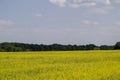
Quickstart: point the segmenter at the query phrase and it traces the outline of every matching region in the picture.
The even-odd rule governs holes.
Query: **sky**
[[[42,44],[51,44],[55,43],[64,44],[76,44],[81,45],[85,44],[108,45],[114,45],[116,42],[120,41],[120,0],[0,0],[0,42],[21,42],[25,43]]]

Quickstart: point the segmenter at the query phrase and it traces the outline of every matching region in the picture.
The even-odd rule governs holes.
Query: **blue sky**
[[[0,0],[0,42],[23,42],[28,43],[49,44],[55,43],[66,44],[88,44],[93,43],[97,45],[104,45],[102,44],[112,45],[116,43],[118,41],[120,41],[120,0]]]

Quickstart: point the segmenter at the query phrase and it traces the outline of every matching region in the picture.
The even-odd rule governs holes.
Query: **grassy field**
[[[12,52],[6,53],[1,52],[0,55],[0,80],[120,80],[120,51],[55,51],[57,52],[54,51],[50,52]]]

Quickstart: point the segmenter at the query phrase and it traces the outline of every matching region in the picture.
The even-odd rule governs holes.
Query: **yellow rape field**
[[[1,52],[0,55],[0,80],[120,80],[120,51],[116,50],[114,51],[110,50],[106,51],[101,51],[97,50],[95,51],[57,51],[39,52]]]

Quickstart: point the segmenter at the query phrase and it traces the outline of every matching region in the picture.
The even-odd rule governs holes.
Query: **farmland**
[[[56,51],[30,52],[1,52],[0,55],[0,80],[120,80],[120,51],[118,50],[112,50],[104,51],[106,50],[101,51],[97,50],[92,50],[94,51]]]

